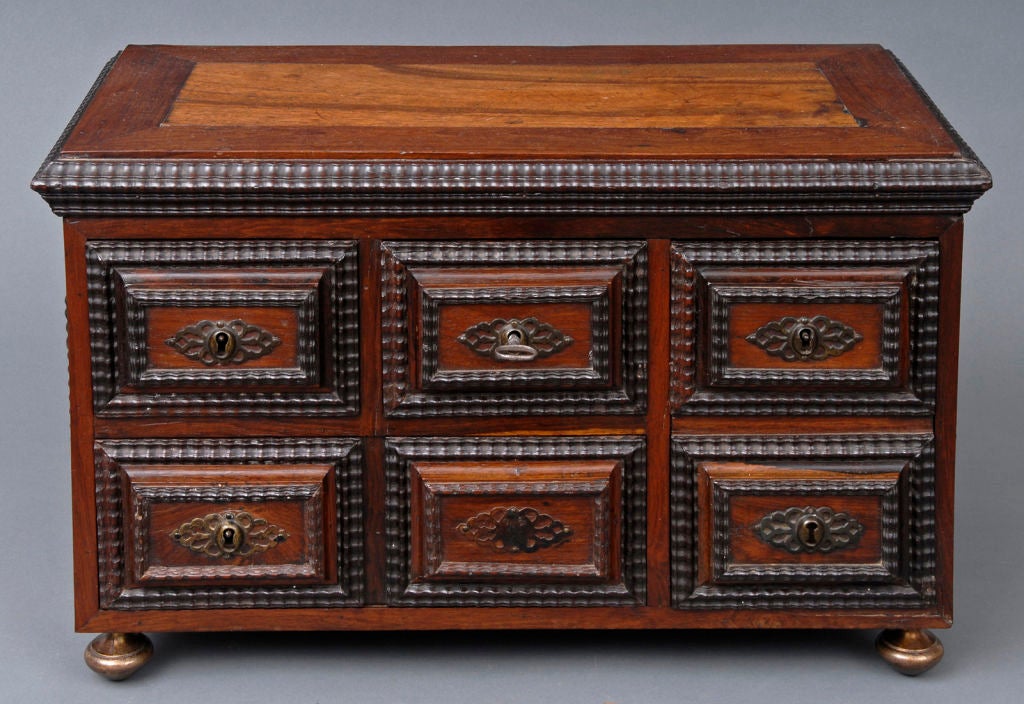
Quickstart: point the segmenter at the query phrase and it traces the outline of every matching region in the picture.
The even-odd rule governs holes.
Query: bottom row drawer
[[[386,441],[385,472],[389,498],[386,531],[389,549],[385,587],[390,604],[465,606],[488,605],[621,605],[645,603],[646,529],[645,440],[634,436],[613,437],[501,437],[394,439]]]
[[[354,606],[364,604],[363,447],[356,439],[283,439],[103,440],[95,448],[100,601],[103,608],[189,609],[200,608]]]
[[[935,536],[934,447],[930,433],[890,435],[726,436],[682,436],[673,438],[671,470],[671,579],[673,606],[680,609],[767,608],[917,608],[935,603]]]
[[[390,438],[384,441],[384,467],[363,467],[363,442],[356,439],[104,440],[96,445],[98,553],[102,608],[354,607],[364,604],[364,474],[383,470],[385,547],[384,600],[391,605],[503,606],[643,605],[647,599],[646,444],[641,436],[533,437]],[[898,435],[678,436],[672,440],[670,488],[671,603],[677,609],[922,607],[935,602],[934,476],[932,440],[929,434]]]
[[[364,604],[364,472],[363,451],[359,439],[104,440],[96,445],[98,554],[101,607],[115,609],[158,609],[357,606]],[[385,443],[386,518],[386,600],[393,604],[495,605],[640,604],[645,603],[645,444],[642,437],[388,439]]]

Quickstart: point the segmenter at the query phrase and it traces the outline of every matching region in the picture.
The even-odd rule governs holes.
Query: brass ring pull
[[[532,361],[538,354],[537,350],[527,345],[500,345],[494,349],[493,354],[494,358],[500,361]]]
[[[530,361],[536,358],[539,350],[529,345],[529,335],[523,327],[514,323],[510,323],[499,331],[499,343],[492,352],[494,359],[501,361],[517,361],[521,362]]]

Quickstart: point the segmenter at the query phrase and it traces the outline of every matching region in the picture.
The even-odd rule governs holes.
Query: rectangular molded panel
[[[389,605],[508,606],[621,605],[645,602],[646,543],[645,508],[646,483],[644,438],[634,437],[521,437],[395,438],[386,440],[386,530],[388,549],[386,592]]]
[[[615,460],[498,462],[447,462],[440,458],[436,461],[413,462],[409,465],[411,488],[411,531],[412,581],[520,581],[617,582],[621,577],[621,464]]]
[[[87,250],[94,409],[99,417],[238,415],[354,415],[359,407],[358,311],[359,297],[357,252],[355,242],[284,240],[208,240],[164,242],[88,242]]]
[[[756,609],[933,608],[936,600],[935,463],[933,437],[928,433],[882,434],[836,435],[697,435],[672,437],[670,489],[670,537],[672,606],[681,609]]]
[[[335,504],[333,468],[329,465],[224,467],[184,465],[138,466],[124,466],[125,521],[127,578],[125,586],[207,586],[214,584],[253,585],[333,582],[337,545],[324,537],[335,534]]]
[[[390,417],[501,415],[641,414],[646,408],[647,271],[645,242],[490,241],[486,242],[383,242],[383,304],[382,337],[385,413]]]
[[[115,609],[181,609],[269,607],[354,606],[363,602],[363,475],[361,442],[352,439],[288,438],[219,439],[103,440],[95,444],[98,557],[101,608]]]
[[[124,267],[115,270],[115,299],[119,308],[115,327],[123,333],[119,373],[124,376],[124,391],[162,393],[200,391],[232,386],[244,390],[259,389],[316,391],[320,385],[322,362],[320,304],[323,269],[264,268],[260,269],[207,268],[196,269]]]
[[[675,415],[760,414],[824,415],[863,414],[926,415],[934,410],[938,303],[938,248],[936,242],[844,241],[745,242],[741,248],[729,242],[675,242],[673,246],[671,354],[672,402]]]
[[[900,529],[900,512],[906,508],[905,462],[848,462],[823,458],[805,465],[800,462],[781,463],[701,462],[696,465],[698,489],[698,584],[810,582],[852,583],[865,582],[900,583],[905,580],[904,539]]]

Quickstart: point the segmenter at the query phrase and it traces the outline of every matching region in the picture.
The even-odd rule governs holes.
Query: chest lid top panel
[[[895,187],[969,192],[971,200],[988,186],[988,174],[889,52],[878,46],[574,47],[209,47],[129,46],[111,64],[32,184],[50,200],[73,191],[83,194],[156,191],[178,185],[231,191],[231,182],[273,193],[287,184],[337,194],[365,189],[445,189],[450,197],[471,192],[529,188],[544,191],[658,190],[670,195],[705,190],[845,188],[849,190]],[[264,166],[262,183],[253,182],[253,164]],[[873,164],[865,175],[854,173],[863,164]]]

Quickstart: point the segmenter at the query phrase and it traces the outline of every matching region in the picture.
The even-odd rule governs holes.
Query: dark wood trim
[[[384,437],[375,437],[364,440],[365,454],[364,487],[366,503],[364,507],[365,527],[365,603],[369,605],[381,605],[385,603],[385,582],[387,543],[385,531],[386,519],[385,505],[386,501]]]
[[[105,143],[116,140],[124,135],[153,135],[168,112],[181,87],[195,65],[196,61],[162,52],[142,49],[138,47],[127,47],[115,60],[90,102],[107,106],[111,113],[99,113],[86,106],[73,131],[69,133],[61,151],[75,152],[82,156],[102,151]],[[153,84],[172,87],[170,91],[156,92],[148,89]],[[132,71],[119,70],[119,66],[125,64],[136,66]],[[109,114],[117,115],[119,119],[110,121]]]
[[[164,632],[249,630],[300,631],[346,630],[351,631],[384,630],[411,630],[594,629],[713,629],[761,628],[856,629],[885,628],[949,628],[952,624],[942,616],[929,611],[911,610],[896,613],[870,609],[843,611],[772,611],[738,610],[683,612],[662,608],[638,607],[587,607],[584,620],[578,608],[476,607],[472,608],[406,607],[368,607],[352,609],[247,609],[242,611],[212,610],[189,612],[97,612],[76,630],[80,632],[130,631]]]
[[[766,417],[744,417],[740,419],[734,417],[696,416],[677,417],[672,419],[672,432],[676,434],[718,434],[735,431],[738,426],[742,426],[744,432],[770,434],[790,432],[794,427],[799,427],[802,432],[815,433],[902,433],[931,432],[933,428],[932,417],[863,416],[812,417],[779,415]]]

